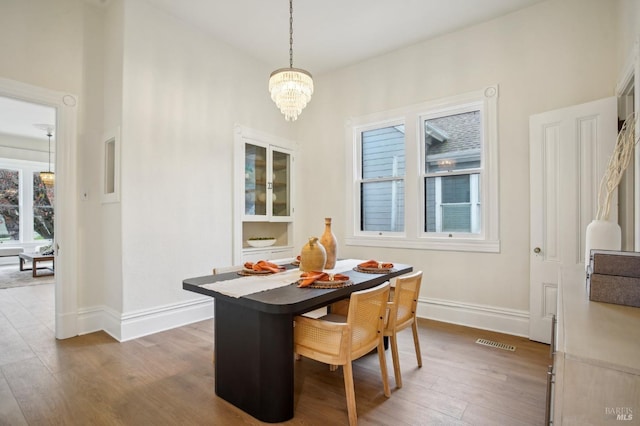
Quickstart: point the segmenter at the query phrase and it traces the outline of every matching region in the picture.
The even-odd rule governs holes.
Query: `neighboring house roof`
[[[427,135],[426,142],[428,145],[428,156],[456,152],[481,149],[480,114],[478,110],[464,113],[446,116],[427,120],[424,124],[431,129],[424,129]],[[447,136],[441,141],[439,137],[430,136],[435,132]]]

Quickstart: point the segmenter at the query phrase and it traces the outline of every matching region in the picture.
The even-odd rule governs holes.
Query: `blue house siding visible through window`
[[[362,146],[361,217],[361,231],[375,231],[400,232],[404,230],[404,178],[405,174],[404,135],[404,126],[391,126],[362,132]]]

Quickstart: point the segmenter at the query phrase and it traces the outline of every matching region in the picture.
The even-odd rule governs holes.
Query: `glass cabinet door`
[[[247,143],[245,145],[245,193],[244,214],[248,216],[267,216],[267,178],[267,148]]]
[[[291,205],[290,201],[291,181],[291,154],[279,150],[271,149],[272,159],[271,186],[272,191],[271,198],[271,209],[272,217],[277,218],[282,218],[291,216]]]

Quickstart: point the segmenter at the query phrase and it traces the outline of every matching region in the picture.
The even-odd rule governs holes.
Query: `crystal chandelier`
[[[272,99],[288,121],[295,121],[310,100],[314,90],[312,76],[308,71],[301,69],[293,68],[293,11],[292,0],[289,0],[290,6],[290,48],[289,53],[290,61],[289,68],[281,68],[272,72],[269,81],[269,89]]]
[[[39,173],[40,178],[42,182],[45,186],[52,186],[55,181],[55,174],[51,170],[51,140],[52,134],[54,127],[50,125],[46,124],[34,124],[35,127],[46,131],[48,137],[49,147],[48,152],[49,156],[48,171],[43,171]]]

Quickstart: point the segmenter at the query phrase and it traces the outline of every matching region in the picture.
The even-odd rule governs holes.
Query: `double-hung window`
[[[351,146],[348,156],[353,168],[349,216],[350,229],[347,244],[353,245],[493,252],[499,251],[498,218],[497,109],[498,87],[492,86],[478,91],[405,108],[353,119],[348,127]]]
[[[404,128],[403,124],[379,126],[359,132],[360,166],[358,175],[359,187],[360,221],[359,228],[361,232],[390,233],[400,233],[404,231],[405,157],[404,153],[405,147]]]
[[[482,231],[481,220],[482,210],[480,192],[480,183],[482,176],[482,151],[481,106],[472,104],[454,111],[441,112],[430,117],[422,119],[424,130],[424,165],[423,173],[424,195],[424,232],[436,234],[443,233],[455,233],[478,234]]]

